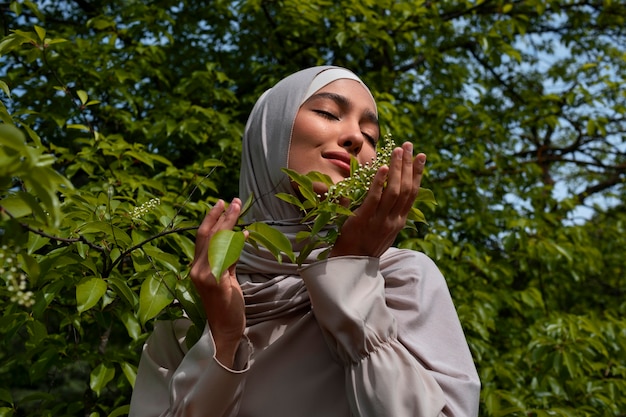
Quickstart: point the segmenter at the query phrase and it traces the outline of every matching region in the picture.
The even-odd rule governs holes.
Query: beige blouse
[[[144,347],[132,398],[130,416],[243,417],[392,417],[477,416],[480,384],[476,370],[444,278],[431,260],[421,253],[391,248],[381,259],[355,256],[333,258],[307,265],[300,272],[310,302],[288,313],[249,325],[239,348],[234,369],[225,368],[214,357],[214,344],[208,327],[197,343],[187,351],[185,341],[189,321],[159,322]]]

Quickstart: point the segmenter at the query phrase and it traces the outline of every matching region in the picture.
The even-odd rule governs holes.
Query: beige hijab
[[[294,242],[296,233],[306,227],[300,224],[301,214],[297,208],[275,197],[277,193],[295,194],[288,177],[280,170],[287,165],[293,125],[300,106],[315,92],[329,83],[339,79],[354,79],[369,90],[356,75],[344,68],[329,66],[318,66],[297,72],[283,79],[261,96],[255,105],[248,119],[243,138],[242,163],[240,177],[240,198],[245,202],[252,194],[254,203],[245,217],[246,222],[263,221],[279,229]],[[249,325],[278,317],[309,306],[309,299],[298,272],[298,266],[288,261],[277,262],[273,255],[263,248],[255,248],[247,243],[237,266],[237,274],[246,298],[246,312]],[[305,264],[315,262],[321,249],[308,256]]]

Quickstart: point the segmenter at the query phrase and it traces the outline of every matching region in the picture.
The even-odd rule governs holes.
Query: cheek
[[[376,159],[376,150],[368,146],[367,147],[363,149],[360,155],[360,162],[361,164],[370,163],[375,159]]]

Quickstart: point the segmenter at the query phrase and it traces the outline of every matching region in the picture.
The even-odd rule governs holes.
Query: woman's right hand
[[[406,224],[407,218],[419,191],[426,160],[426,155],[421,153],[413,158],[413,145],[409,142],[405,142],[402,146],[394,149],[388,166],[380,167],[372,181],[372,184],[362,205],[346,220],[341,229],[340,234],[330,254],[331,257],[336,256],[351,255],[379,257],[392,245],[398,234]]]
[[[190,276],[201,298],[208,322],[216,347],[216,359],[225,366],[232,367],[235,355],[245,329],[245,305],[242,291],[236,277],[235,264],[231,265],[218,281],[212,273],[208,260],[208,251],[212,236],[220,230],[232,230],[236,224],[241,211],[241,201],[236,197],[225,211],[225,201],[219,200],[206,216],[198,229],[196,237],[195,256],[191,267]]]

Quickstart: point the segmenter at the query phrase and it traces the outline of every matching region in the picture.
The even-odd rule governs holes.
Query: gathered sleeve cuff
[[[179,337],[181,323],[164,322],[157,327],[146,343],[140,362],[138,372],[142,377],[134,387],[129,416],[134,417],[160,416],[197,417],[209,415],[219,417],[235,417],[237,413],[248,369],[248,363],[251,353],[251,346],[247,337],[243,337],[235,357],[235,363],[232,369],[221,364],[215,357],[215,345],[207,324],[200,339],[189,351],[185,353],[184,337]]]

